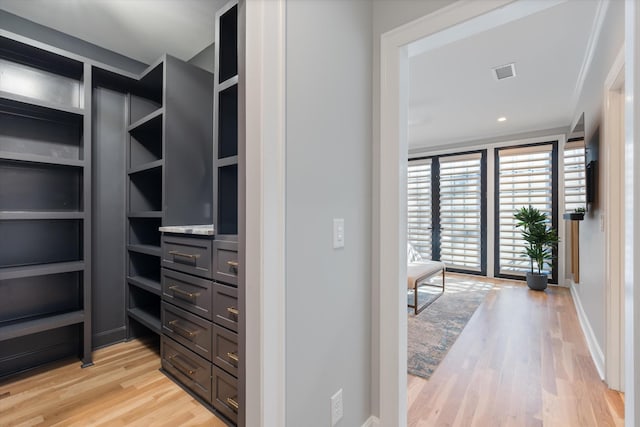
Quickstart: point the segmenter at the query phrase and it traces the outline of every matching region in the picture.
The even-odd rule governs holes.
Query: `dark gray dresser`
[[[239,407],[238,390],[238,341],[237,242],[214,239],[212,226],[186,226],[182,227],[162,227],[162,272],[161,276],[162,294],[161,320],[162,324],[161,353],[163,370],[203,403],[233,423],[237,423]]]

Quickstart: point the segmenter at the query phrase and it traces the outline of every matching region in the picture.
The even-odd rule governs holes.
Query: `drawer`
[[[194,352],[210,361],[212,360],[212,337],[211,333],[212,327],[212,323],[186,311],[165,302],[162,302],[162,332]]]
[[[188,311],[209,320],[213,320],[212,300],[213,288],[213,282],[209,280],[196,277],[163,268],[161,280],[162,284],[162,294],[163,300],[167,301]]]
[[[212,366],[210,362],[187,349],[172,340],[166,336],[162,336],[161,346],[162,368],[174,377],[181,383],[208,402],[212,400]]]
[[[233,331],[237,332],[238,328],[238,318],[239,314],[238,297],[238,292],[237,288],[217,283],[213,283],[213,316],[212,320],[217,324],[225,327]]]
[[[208,278],[212,278],[212,239],[188,238],[175,236],[163,234],[162,251],[162,266],[191,274]]]
[[[213,363],[215,364],[229,373],[237,377],[238,363],[238,338],[236,333],[216,325],[213,325]]]
[[[212,391],[212,405],[219,411],[235,423],[237,423],[238,403],[238,383],[237,379],[219,368],[213,366],[212,375],[212,383],[211,387]]]
[[[213,258],[214,267],[213,277],[215,279],[228,284],[237,286],[238,266],[238,257],[237,242],[229,241],[214,241],[213,244],[214,257]]]

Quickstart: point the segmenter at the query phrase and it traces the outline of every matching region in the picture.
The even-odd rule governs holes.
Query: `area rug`
[[[493,286],[489,284],[461,277],[446,277],[446,291],[438,298],[441,288],[433,286],[422,286],[419,290],[419,304],[421,305],[430,300],[437,298],[433,303],[416,316],[412,309],[408,309],[408,373],[428,379],[444,357],[476,310],[484,300],[488,292]],[[408,301],[413,304],[413,294],[409,293]],[[441,278],[432,280],[434,284],[441,284]]]

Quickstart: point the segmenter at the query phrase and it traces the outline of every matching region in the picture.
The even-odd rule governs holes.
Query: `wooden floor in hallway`
[[[611,390],[600,379],[587,347],[569,289],[550,286],[545,292],[530,291],[522,282],[495,281],[494,286],[429,380],[408,375],[408,425],[412,427],[423,426],[490,426],[599,427],[624,425],[624,403],[622,394]]]
[[[226,425],[160,372],[160,360],[156,347],[143,341],[133,340],[129,342],[112,345],[94,352],[94,366],[82,369],[77,359],[61,361],[9,379],[0,380],[0,426],[103,426],[107,427],[118,426],[197,426],[222,427]]]

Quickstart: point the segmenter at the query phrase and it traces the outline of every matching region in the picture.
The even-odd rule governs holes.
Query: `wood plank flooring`
[[[609,389],[600,379],[590,356],[577,317],[569,290],[565,288],[549,287],[544,293],[531,291],[521,282],[494,281],[495,287],[478,309],[444,359],[429,380],[409,375],[408,382],[408,425],[413,427],[424,426],[506,426],[583,427],[624,426],[624,408],[623,395]],[[478,280],[471,276],[451,275],[451,280]]]
[[[160,372],[160,361],[157,351],[143,341],[134,340],[127,343],[120,343],[94,352],[94,366],[81,370],[79,360],[68,360],[5,380],[0,380],[0,426],[168,426],[200,426],[221,427],[226,425]]]
[[[523,284],[495,281],[496,285],[474,315],[429,381],[410,375],[408,383],[409,426],[534,426],[557,427],[623,426],[624,399],[619,393],[609,390],[599,378],[587,349],[568,289],[551,287],[544,293],[529,291]],[[160,364],[157,352],[139,340],[100,349],[94,353],[95,366],[81,370],[79,360],[69,360],[0,382],[0,426],[207,426],[220,427],[226,425],[158,371]],[[446,280],[477,280],[468,276],[451,275]]]

